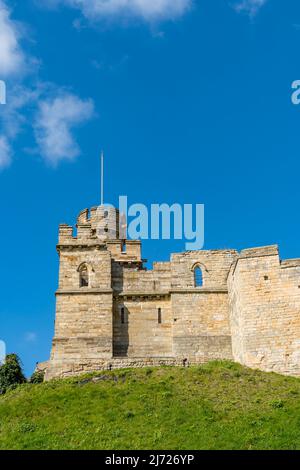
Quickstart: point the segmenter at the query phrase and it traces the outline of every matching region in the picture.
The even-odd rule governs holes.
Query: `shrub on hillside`
[[[44,380],[44,371],[35,371],[31,376],[29,380],[30,383],[34,384],[38,384],[43,382]]]
[[[0,368],[0,394],[4,394],[8,389],[20,384],[25,383],[26,379],[22,371],[21,362],[19,358],[16,354],[10,354],[6,356],[5,362]]]

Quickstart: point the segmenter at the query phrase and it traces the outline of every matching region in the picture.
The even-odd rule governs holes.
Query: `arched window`
[[[194,277],[195,287],[202,287],[203,285],[203,276],[201,268],[198,266],[196,266],[194,270]]]
[[[84,263],[79,269],[79,284],[80,288],[83,287],[88,287],[89,285],[89,274],[87,266]]]

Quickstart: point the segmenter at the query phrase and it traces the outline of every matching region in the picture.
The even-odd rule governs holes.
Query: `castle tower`
[[[140,241],[128,241],[119,239],[119,211],[112,207],[104,205],[82,210],[77,218],[76,235],[72,226],[63,224],[59,228],[59,241],[57,247],[59,258],[59,285],[56,295],[56,312],[55,329],[50,362],[47,372],[47,378],[60,374],[75,373],[84,370],[94,370],[100,367],[113,357],[113,283],[116,289],[122,290],[122,284],[117,275],[114,283],[112,277],[112,269],[118,270],[123,265],[130,265],[134,269],[142,269]]]

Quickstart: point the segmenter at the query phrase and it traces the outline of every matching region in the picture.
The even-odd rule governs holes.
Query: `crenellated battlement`
[[[74,229],[73,228],[73,227],[67,224],[60,224],[59,229],[59,244],[61,244],[69,242],[75,239],[76,237],[73,236]]]
[[[61,245],[65,243],[69,244],[78,240],[82,242],[86,241],[87,242],[92,239],[96,239],[108,241],[117,239],[120,244],[119,237],[119,211],[113,207],[107,206],[96,206],[89,209],[84,209],[78,215],[75,227],[65,224],[61,224],[59,228],[59,244]]]

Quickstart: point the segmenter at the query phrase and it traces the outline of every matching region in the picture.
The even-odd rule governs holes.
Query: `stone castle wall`
[[[113,347],[114,357],[118,357],[157,358],[173,358],[172,337],[172,329],[173,323],[170,299],[168,296],[162,297],[151,296],[147,298],[142,299],[138,297],[128,297],[124,299],[119,299],[114,303],[113,322]],[[124,308],[124,324],[121,323],[121,309]],[[161,323],[158,322],[158,312],[160,308],[161,314]]]
[[[194,362],[220,358],[232,360],[231,339],[229,316],[227,282],[226,278],[231,265],[236,258],[237,252],[233,250],[212,250],[210,251],[196,251],[172,255],[171,261],[172,283],[171,292],[172,310],[174,318],[173,331],[173,350],[175,357],[185,357],[190,361]],[[203,287],[195,287],[194,270],[196,266],[201,267],[203,279]]]
[[[300,260],[290,260],[280,262],[277,245],[265,248],[253,249],[242,251],[238,260],[232,267],[228,277],[230,304],[230,318],[232,333],[233,356],[237,361],[250,367],[294,375],[300,375]]]
[[[67,225],[60,225],[58,250],[60,258],[59,287],[57,293],[55,332],[50,360],[47,365],[46,378],[71,375],[80,372],[119,367],[138,367],[144,365],[172,365],[195,364],[214,359],[232,359],[248,366],[300,376],[300,260],[280,261],[277,247],[272,246],[238,252],[234,250],[207,250],[173,254],[170,262],[154,263],[152,270],[146,270],[141,259],[141,242],[107,238],[106,228],[115,226],[119,216],[114,210],[101,207],[82,211],[78,218],[76,236],[72,227]],[[203,285],[195,287],[195,267],[201,268]],[[89,285],[82,285],[82,271]]]

